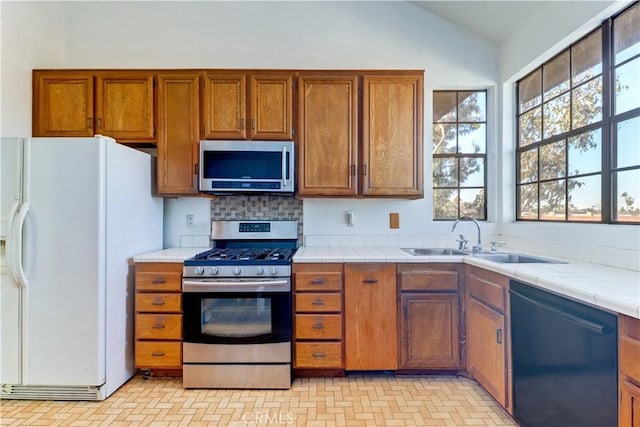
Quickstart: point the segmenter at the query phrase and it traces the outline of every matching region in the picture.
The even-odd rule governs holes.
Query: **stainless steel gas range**
[[[297,247],[297,221],[213,221],[212,226],[213,248],[185,261],[183,275],[183,387],[188,388],[234,388],[285,389],[291,386],[292,321],[291,296],[291,259]]]

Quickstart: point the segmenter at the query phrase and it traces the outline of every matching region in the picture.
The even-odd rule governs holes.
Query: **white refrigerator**
[[[107,137],[90,138],[2,138],[0,142],[1,201],[0,248],[2,253],[0,307],[0,398],[9,399],[86,400],[103,400],[134,375],[133,334],[133,255],[162,249],[163,200],[152,195],[154,160],[149,154],[122,145]]]

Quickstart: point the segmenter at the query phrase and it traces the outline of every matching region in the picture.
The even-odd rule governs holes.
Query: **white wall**
[[[0,136],[31,136],[32,68],[64,67],[64,9],[61,3],[49,2],[11,2],[1,1],[0,7]]]

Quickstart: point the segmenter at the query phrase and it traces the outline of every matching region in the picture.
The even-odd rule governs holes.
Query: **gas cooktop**
[[[185,261],[185,265],[189,265],[193,266],[198,265],[204,266],[219,265],[252,265],[256,264],[265,265],[282,265],[289,264],[292,257],[296,249],[288,248],[213,248],[200,253],[192,258]]]

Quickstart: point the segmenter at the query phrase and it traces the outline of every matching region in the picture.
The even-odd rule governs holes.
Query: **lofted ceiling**
[[[558,2],[548,0],[543,1],[411,1],[409,2],[429,12],[468,30],[498,45],[502,44],[506,40],[513,34],[531,17],[540,13],[547,8]],[[570,1],[563,3],[571,4],[576,7],[581,7],[582,1]]]

